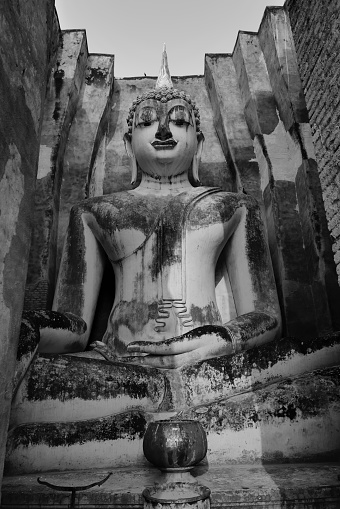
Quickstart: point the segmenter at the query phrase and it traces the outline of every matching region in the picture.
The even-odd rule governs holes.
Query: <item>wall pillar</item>
[[[63,177],[63,161],[71,124],[76,112],[80,91],[84,78],[88,55],[85,31],[62,31],[55,67],[50,77],[47,90],[44,113],[35,196],[34,220],[25,297],[25,310],[50,309],[52,304],[56,275],[56,242],[61,182]]]
[[[258,34],[241,32],[236,43],[233,58],[242,98],[245,118],[252,138],[260,172],[261,186],[268,229],[268,236],[285,325],[285,335],[311,336],[331,331],[335,323],[332,315],[330,291],[325,268],[327,261],[327,230],[325,226],[323,205],[320,199],[320,185],[315,175],[316,165],[306,107],[298,72],[295,52],[288,17],[282,8],[267,8]]]
[[[325,265],[325,275],[335,330],[340,330],[339,315],[339,288],[336,278],[340,283],[340,122],[340,111],[339,90],[340,76],[339,55],[340,33],[340,9],[338,0],[287,0],[284,7],[289,16],[293,39],[296,51],[296,60],[306,101],[315,152],[317,167],[313,173],[313,178],[320,181],[320,187],[317,200],[322,202],[326,215],[318,237],[326,241],[328,245],[323,245]]]
[[[41,125],[46,85],[59,37],[59,26],[54,11],[54,0],[18,0],[14,2],[2,2],[0,8],[1,41],[0,64],[0,102],[1,106],[0,127],[0,484],[2,479],[3,465],[12,393],[12,383],[23,304],[32,224],[33,194],[38,165]]]

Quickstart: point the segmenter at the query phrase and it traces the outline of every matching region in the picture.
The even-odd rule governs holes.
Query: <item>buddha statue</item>
[[[199,420],[207,433],[211,459],[244,462],[244,457],[275,458],[291,443],[287,458],[302,458],[317,443],[312,432],[310,440],[304,428],[315,429],[303,418],[295,420],[297,400],[310,401],[309,386],[324,387],[323,374],[313,372],[338,362],[338,336],[306,342],[297,338],[281,338],[281,314],[260,207],[254,198],[243,193],[234,193],[200,185],[198,169],[204,141],[198,108],[188,94],[173,87],[164,51],[162,68],[156,87],[134,101],[128,115],[128,131],[123,139],[132,164],[132,183],[141,174],[140,184],[130,190],[88,199],[72,207],[57,283],[52,310],[29,312],[24,318],[18,353],[19,358],[7,450],[8,473],[87,468],[145,465],[141,442],[149,422],[178,418]],[[112,266],[115,280],[112,289],[114,300],[103,337],[96,341],[95,312],[100,303],[100,290],[108,261]],[[40,355],[32,362],[37,347]]]
[[[200,185],[198,170],[204,141],[198,108],[188,94],[173,87],[168,69],[166,55],[163,51],[162,70],[155,88],[134,100],[128,115],[128,130],[124,140],[132,165],[132,182],[136,181],[139,168],[142,175],[139,185],[130,190],[88,199],[72,207],[61,261],[52,310],[27,313],[23,338],[27,344],[19,343],[20,360],[15,381],[18,388],[13,402],[8,447],[8,470],[14,472],[76,468],[85,461],[87,465],[119,464],[135,463],[141,452],[138,445],[148,421],[176,417],[194,404],[213,403],[233,390],[228,383],[220,383],[221,373],[233,355],[280,338],[281,332],[281,316],[265,231],[259,207],[255,199],[243,193],[238,194]],[[114,275],[114,300],[103,338],[93,342],[90,337],[107,260],[112,264]],[[200,390],[198,381],[204,374],[206,368],[211,389]],[[40,332],[37,346],[34,338],[37,328]],[[41,355],[32,363],[36,348]],[[125,445],[120,453],[120,441]]]
[[[200,129],[200,118],[198,108],[188,94],[173,87],[164,50],[161,71],[155,88],[135,100],[128,114],[128,130],[124,139],[127,151],[132,163],[132,184],[136,181],[138,167],[142,174],[141,183],[134,189],[86,200],[72,208],[52,309],[62,316],[74,317],[79,326],[79,318],[85,323],[83,328],[69,326],[63,329],[45,325],[41,332],[39,351],[43,353],[65,353],[82,351],[87,348],[107,256],[112,265],[115,278],[115,297],[104,337],[92,346],[108,358],[134,364],[171,369],[214,357],[231,354],[280,338],[281,324],[280,311],[267,243],[259,207],[254,199],[242,193],[236,194],[200,185],[198,170],[204,137]]]

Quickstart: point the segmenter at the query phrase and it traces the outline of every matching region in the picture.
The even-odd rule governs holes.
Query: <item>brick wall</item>
[[[309,113],[324,202],[328,224],[332,239],[332,247],[337,268],[338,278],[340,283],[340,133],[340,53],[339,49],[340,37],[340,5],[339,0],[287,0],[284,7],[289,13],[302,81]]]

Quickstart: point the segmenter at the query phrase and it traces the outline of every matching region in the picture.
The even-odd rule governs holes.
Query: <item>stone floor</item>
[[[340,463],[319,463],[314,464],[248,465],[214,465],[202,464],[194,469],[192,473],[200,484],[211,488],[211,508],[243,508],[298,509],[302,508],[333,509],[340,509]],[[145,469],[122,468],[113,470],[109,479],[103,485],[76,492],[75,508],[108,508],[119,509],[138,508],[143,506],[142,492],[144,487],[151,486],[156,482],[162,482],[162,474],[151,466]],[[70,507],[71,492],[57,491],[37,483],[38,474],[5,477],[2,489],[2,509],[22,508],[37,509],[56,507],[60,509]],[[61,486],[85,486],[103,479],[110,471],[98,469],[94,471],[60,472],[51,472],[40,475],[40,479]]]

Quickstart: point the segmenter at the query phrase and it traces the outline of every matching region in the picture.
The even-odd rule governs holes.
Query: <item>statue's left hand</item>
[[[232,341],[228,332],[225,327],[217,326],[204,326],[193,330],[183,335],[155,343],[142,341],[130,343],[127,348],[128,352],[135,355],[133,357],[129,357],[129,361],[147,366],[168,369],[178,368],[187,364],[193,364],[214,357],[225,355],[230,355],[233,351]],[[139,352],[142,356],[136,356]]]

